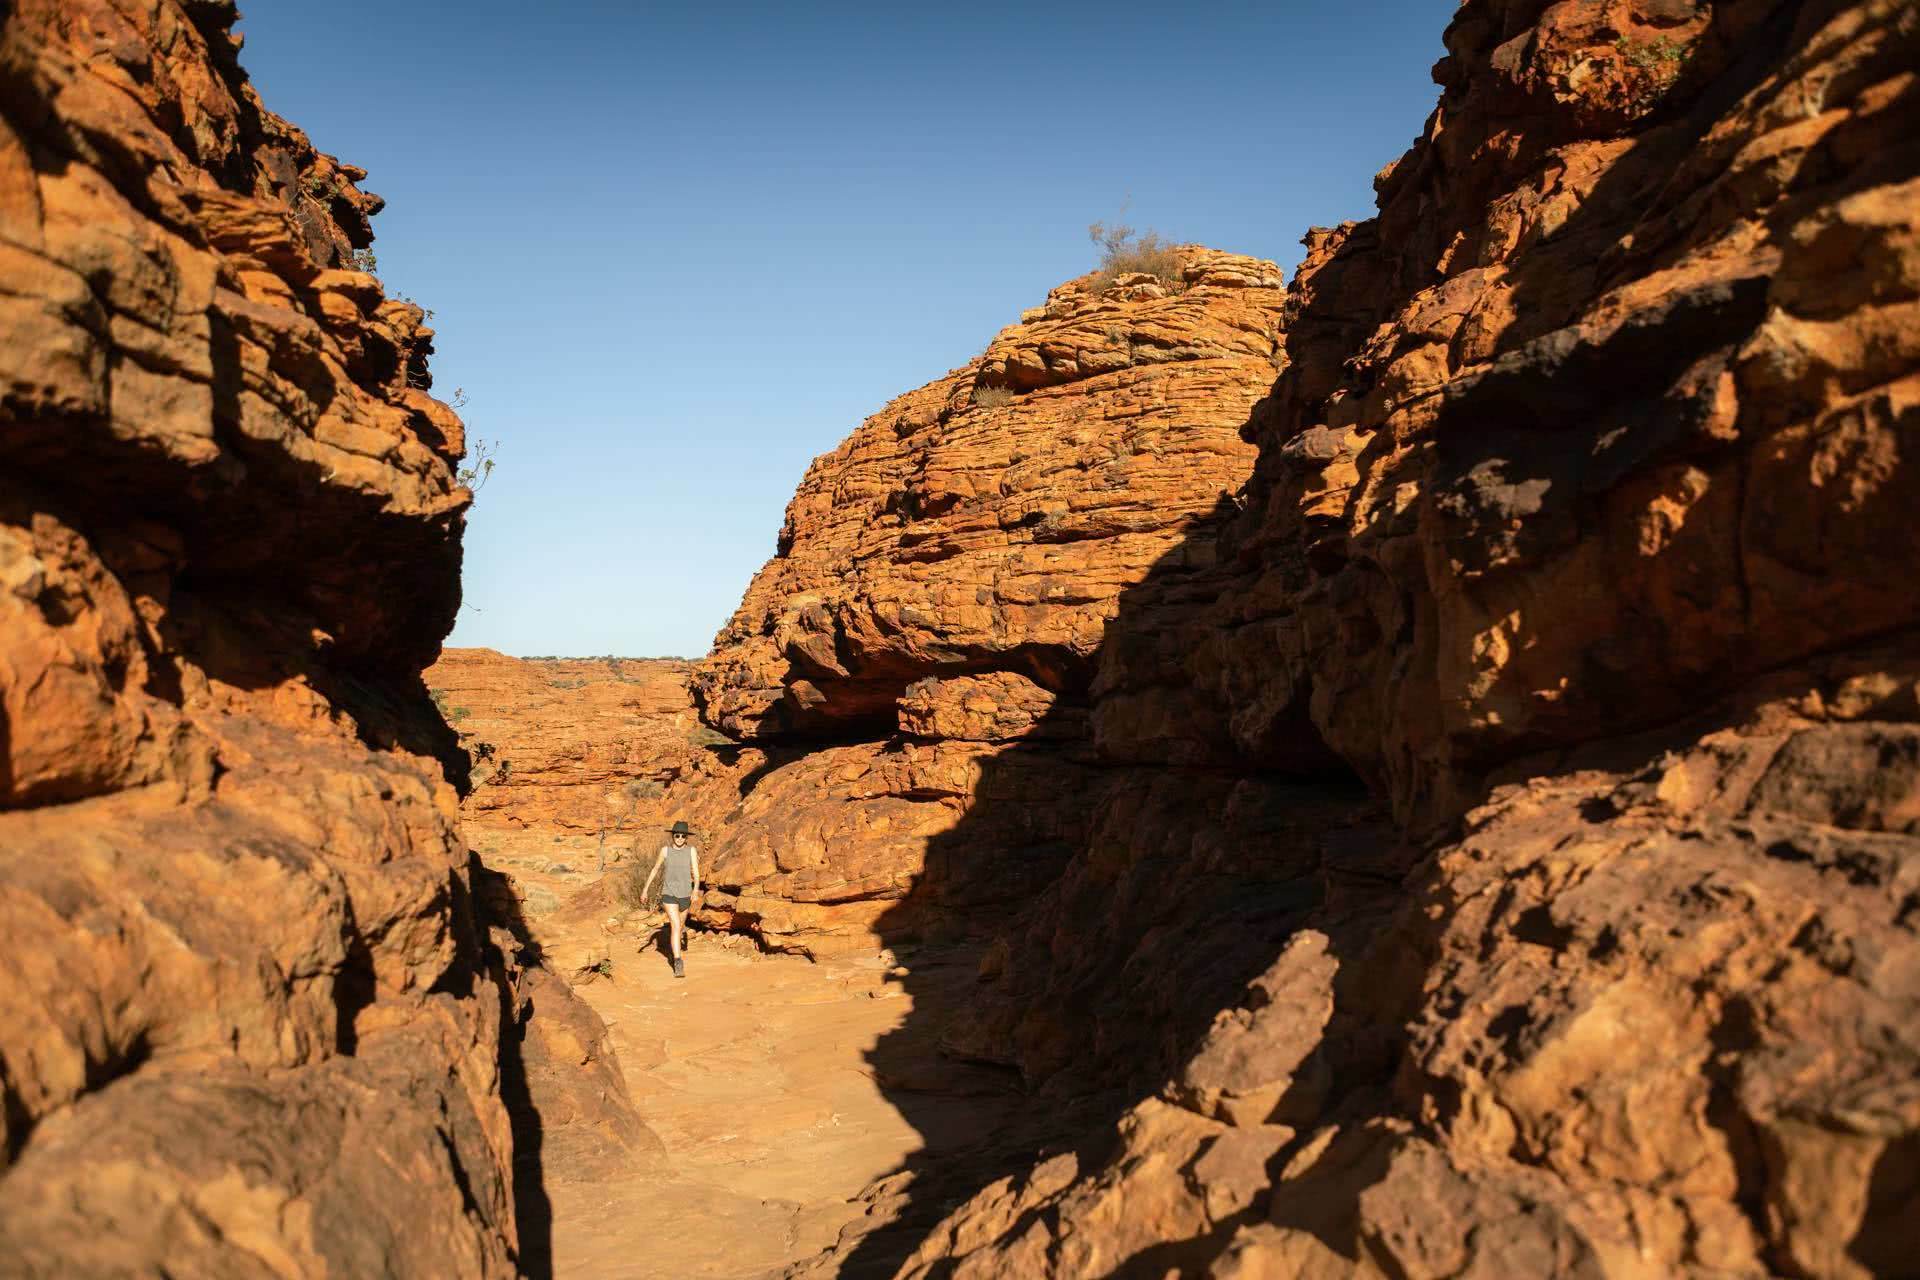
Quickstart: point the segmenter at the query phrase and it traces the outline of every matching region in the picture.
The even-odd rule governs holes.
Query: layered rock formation
[[[1237,434],[1279,360],[1280,275],[1270,262],[1189,248],[1178,285],[1135,274],[1098,293],[1088,277],[1063,284],[967,365],[886,405],[835,451],[816,460],[789,507],[777,557],[757,575],[696,680],[708,721],[742,739],[891,733],[906,685],[927,677],[997,672],[1038,687],[1018,700],[1083,686],[1118,596],[1245,480],[1254,453]]]
[[[1315,234],[1289,291],[1269,264],[1188,248],[1179,281],[1070,282],[963,368],[892,403],[807,475],[773,560],[699,669],[451,656],[433,679],[478,765],[474,817],[578,833],[691,817],[712,855],[707,921],[815,953],[962,932],[987,937],[972,1000],[900,965],[916,1021],[869,1056],[910,1121],[938,1123],[911,1058],[937,1030],[951,1054],[1016,1068],[1070,1144],[1035,1162],[992,1149],[888,1177],[818,1271],[960,1275],[1470,1276],[1891,1275],[1906,1269],[1920,1155],[1920,668],[1911,505],[1920,348],[1920,28],[1909,4],[1468,0],[1452,24],[1427,134],[1380,177],[1377,219]],[[0,412],[0,913],[22,962],[0,1005],[1,1239],[23,1273],[507,1274],[545,1261],[527,1230],[544,1147],[577,1172],[617,1170],[656,1144],[628,1113],[602,1032],[541,969],[505,878],[470,868],[435,755],[464,768],[420,680],[457,603],[460,423],[426,394],[430,333],[352,264],[378,201],[257,103],[235,64],[225,5],[14,6],[0,31],[3,395]]]
[[[431,330],[354,263],[381,201],[354,186],[364,174],[316,152],[301,132],[265,111],[237,64],[233,6],[213,0],[132,5],[20,0],[0,25],[0,914],[11,958],[0,1002],[0,1248],[8,1275],[514,1275],[522,1259],[513,1167],[517,1146],[503,1096],[526,1092],[517,1035],[502,1036],[518,951],[476,916],[453,790],[435,757],[453,748],[420,680],[459,604],[462,424],[427,391]]]
[[[771,561],[693,680],[705,719],[745,745],[706,778],[668,785],[667,811],[696,813],[716,856],[708,920],[811,951],[997,926],[977,997],[943,1023],[951,1053],[1016,1066],[1046,1099],[1124,1096],[1107,1150],[1094,1140],[989,1184],[929,1232],[955,1181],[927,1168],[875,1187],[871,1216],[919,1238],[912,1274],[1515,1275],[1871,1275],[1897,1272],[1920,1134],[1915,720],[1920,718],[1911,504],[1920,300],[1915,226],[1920,28],[1898,4],[1469,3],[1449,28],[1440,105],[1415,149],[1380,174],[1378,218],[1314,234],[1281,313],[1266,266],[1188,250],[1184,292],[1136,277],[1105,298],[1074,281],[963,369],[890,405],[808,473]],[[853,1233],[818,1268],[872,1265],[885,1251]]]
[[[448,649],[424,675],[431,693],[473,760],[473,789],[462,804],[469,821],[482,826],[533,827],[572,834],[620,833],[622,846],[636,831],[656,831],[669,817],[664,792],[675,781],[693,782],[724,770],[709,748],[729,741],[699,722],[689,688],[690,664],[678,660],[613,658],[522,660],[485,649]]]
[[[752,929],[771,945],[822,952],[966,926],[983,911],[1019,902],[1049,880],[1086,832],[1089,734],[1085,703],[1103,633],[1125,592],[1217,518],[1249,475],[1254,452],[1238,432],[1277,368],[1282,281],[1271,263],[1189,247],[1178,282],[1123,275],[1102,293],[1091,277],[1065,283],[964,367],[885,406],[834,452],[815,461],[789,509],[778,556],[761,572],[693,680],[707,720],[750,746],[732,759],[739,786],[669,793],[705,832],[716,855],[710,921]]]
[[[1249,429],[1261,452],[1246,511],[1221,531],[1215,572],[1165,574],[1129,594],[1103,645],[1092,717],[1103,756],[1181,767],[1212,760],[1262,796],[1311,759],[1332,753],[1390,807],[1398,825],[1268,845],[1307,903],[1243,996],[1189,1047],[1160,1045],[1161,1085],[1120,1117],[1113,1150],[1066,1153],[986,1187],[922,1243],[908,1274],[1317,1276],[1901,1274],[1908,1266],[1920,1136],[1920,881],[1920,706],[1914,444],[1920,420],[1920,23],[1900,4],[1470,3],[1449,27],[1440,103],[1415,149],[1380,174],[1378,218],[1312,236],[1286,315],[1287,369]],[[956,1045],[1059,1085],[1088,1061],[1153,1047],[1127,1020],[1158,1026],[1155,933],[1185,927],[1178,900],[1219,855],[1170,831],[1188,797],[1112,812],[1014,931],[1007,974],[952,1033]]]

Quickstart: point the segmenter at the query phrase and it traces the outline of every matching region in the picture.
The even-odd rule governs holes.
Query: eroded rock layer
[[[1119,1117],[1113,1150],[1064,1153],[984,1188],[925,1240],[907,1270],[916,1275],[1494,1276],[1895,1275],[1908,1270],[1920,1135],[1920,642],[1920,547],[1909,514],[1920,494],[1920,21],[1899,3],[1469,3],[1449,26],[1440,104],[1415,148],[1379,175],[1379,217],[1312,236],[1286,314],[1286,369],[1250,427],[1261,453],[1246,510],[1220,531],[1212,571],[1150,579],[1125,599],[1104,640],[1090,716],[1103,758],[1217,763],[1257,793],[1330,753],[1382,798],[1397,823],[1270,844],[1272,863],[1294,862],[1305,905],[1237,1004],[1162,1061],[1162,1085]],[[1156,933],[1182,924],[1179,900],[1219,856],[1174,830],[1179,803],[1098,828],[1011,932],[1004,974],[951,1034],[956,1046],[1056,1082],[1088,1060],[1149,1045],[1123,1021],[1155,1010]],[[1188,927],[1186,947],[1240,946]]]
[[[623,850],[637,831],[656,832],[668,817],[663,801],[667,786],[721,771],[709,747],[728,740],[699,722],[689,687],[690,664],[678,660],[599,658],[523,660],[485,649],[447,649],[424,675],[433,697],[473,761],[473,787],[462,805],[469,822],[482,826],[546,829],[556,833],[618,835]]]
[[[956,929],[1030,897],[1086,836],[1088,791],[1111,783],[1091,769],[1087,696],[1103,635],[1125,592],[1150,574],[1203,556],[1193,532],[1217,522],[1249,475],[1254,452],[1239,431],[1277,369],[1282,282],[1272,263],[1188,247],[1178,281],[1123,275],[1102,292],[1091,277],[1065,283],[964,367],[891,403],[811,468],[789,510],[777,557],[758,575],[693,682],[707,721],[748,745],[725,756],[737,785],[669,791],[672,807],[695,821],[716,853],[709,920],[752,930],[770,944],[818,952],[873,947],[880,940]]]
[[[0,1248],[8,1275],[514,1275],[519,1264],[509,1096],[526,1084],[516,1038],[501,1026],[518,962],[476,915],[453,790],[435,757],[453,747],[419,679],[457,609],[462,518],[471,496],[455,480],[462,424],[427,392],[431,335],[415,305],[389,300],[355,261],[380,201],[354,186],[364,174],[316,152],[299,130],[266,112],[238,66],[231,4],[18,1],[0,25],[0,921],[10,954],[0,1008]]]
[[[916,680],[990,672],[1019,677],[1053,695],[1080,692],[1119,597],[1243,484],[1254,454],[1238,433],[1279,361],[1280,274],[1270,262],[1189,248],[1179,284],[1126,275],[1102,293],[1086,277],[1059,287],[966,366],[886,405],[835,451],[816,460],[789,507],[778,554],[758,575],[695,680],[708,720],[738,738],[885,736],[895,729],[896,702]]]

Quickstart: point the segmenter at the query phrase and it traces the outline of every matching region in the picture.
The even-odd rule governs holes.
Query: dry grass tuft
[[[1120,277],[1131,274],[1147,274],[1158,280],[1172,292],[1184,289],[1181,260],[1174,245],[1164,240],[1153,230],[1138,232],[1131,226],[1095,222],[1089,226],[1089,238],[1101,249],[1101,260],[1091,283],[1093,292],[1103,294],[1109,291]]]
[[[726,747],[739,745],[734,739],[702,722],[696,722],[686,735],[692,745],[710,747]]]
[[[660,910],[664,877],[656,875],[651,891],[647,890],[648,875],[652,865],[651,861],[635,860],[626,870],[619,886],[619,894],[621,902],[630,909],[651,912]]]

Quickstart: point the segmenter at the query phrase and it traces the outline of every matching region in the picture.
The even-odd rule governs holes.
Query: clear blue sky
[[[389,200],[375,224],[380,277],[437,313],[436,392],[466,389],[469,433],[498,443],[498,467],[469,518],[463,611],[450,642],[525,654],[701,655],[772,548],[786,503],[807,465],[891,397],[960,365],[1055,284],[1093,265],[1086,224],[1117,215],[1171,237],[1296,264],[1303,230],[1372,212],[1371,176],[1411,144],[1437,95],[1428,77],[1452,3],[1429,3],[692,5],[520,0],[243,0],[244,61],[268,106],[305,128],[319,147],[371,172],[364,186]]]

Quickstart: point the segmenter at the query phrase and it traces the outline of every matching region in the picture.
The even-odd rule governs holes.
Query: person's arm
[[[650,895],[652,883],[664,864],[666,852],[663,847],[657,855],[655,862],[649,873],[641,895],[642,902],[646,901]]]
[[[692,889],[693,895],[700,896],[703,892],[700,875],[699,850],[694,846],[690,854]]]

